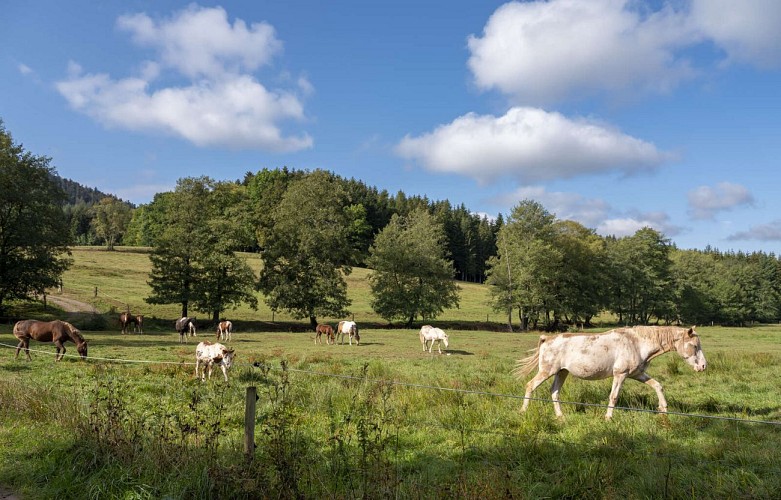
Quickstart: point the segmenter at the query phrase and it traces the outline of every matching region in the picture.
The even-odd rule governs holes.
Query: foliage
[[[327,172],[317,171],[291,184],[272,213],[270,226],[263,229],[264,247],[263,256],[264,266],[260,274],[258,285],[271,309],[288,311],[295,319],[309,318],[312,329],[316,326],[318,316],[343,316],[349,303],[346,294],[346,285],[343,275],[352,272],[348,262],[354,250],[350,245],[351,238],[348,212],[343,209],[340,202],[344,195],[341,187]]]
[[[188,316],[190,304],[196,310],[212,314],[213,321],[218,321],[221,313],[242,303],[249,303],[252,308],[256,307],[258,301],[252,292],[255,279],[253,271],[232,249],[240,239],[243,226],[237,222],[229,204],[227,208],[221,204],[224,194],[222,190],[215,189],[213,181],[206,177],[181,179],[171,197],[160,198],[164,206],[162,211],[164,223],[150,258],[152,265],[149,282],[152,292],[146,300],[150,304],[181,303],[182,316]]]
[[[451,262],[445,259],[444,250],[445,235],[442,226],[424,209],[417,209],[405,217],[394,215],[388,225],[376,236],[368,262],[373,271],[369,279],[373,297],[372,307],[382,317],[390,321],[403,319],[408,327],[419,316],[426,320],[435,319],[444,309],[458,306],[458,287],[452,279],[453,271]]]
[[[113,197],[105,197],[98,202],[93,208],[94,217],[92,220],[92,226],[97,236],[103,240],[108,250],[114,250],[115,244],[121,240],[131,219],[131,208],[125,203]]]
[[[67,223],[62,208],[64,193],[52,180],[53,168],[49,166],[50,158],[35,155],[14,143],[11,134],[7,132],[0,120],[0,314],[8,300],[19,299],[26,300],[32,296],[58,284],[62,274],[70,262],[65,254],[71,241]]]

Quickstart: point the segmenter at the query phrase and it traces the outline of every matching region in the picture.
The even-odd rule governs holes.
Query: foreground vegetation
[[[53,347],[39,345],[32,362],[14,361],[12,349],[0,348],[0,482],[29,498],[124,498],[407,497],[424,498],[573,497],[600,498],[681,497],[716,498],[733,497],[774,498],[781,487],[778,425],[743,421],[781,421],[781,397],[777,392],[776,368],[781,358],[781,326],[737,329],[699,328],[709,365],[705,373],[695,373],[674,353],[653,361],[649,372],[664,385],[672,412],[697,414],[688,416],[618,411],[612,422],[603,421],[604,407],[565,405],[565,421],[554,420],[551,405],[535,400],[527,414],[519,414],[523,384],[510,376],[515,360],[536,344],[536,335],[451,329],[450,355],[423,354],[415,330],[368,328],[363,330],[361,347],[315,345],[309,332],[254,331],[240,321],[232,343],[239,355],[227,385],[218,377],[204,384],[193,379],[193,341],[183,346],[170,328],[122,337],[116,330],[84,333],[90,342],[90,361],[52,362]],[[610,381],[590,382],[570,379],[561,392],[563,400],[601,406],[607,399]],[[247,386],[258,387],[255,451],[250,461],[242,453],[244,399]],[[657,404],[651,388],[628,381],[618,404],[651,411]],[[10,325],[1,325],[0,344],[11,344]],[[550,385],[546,383],[535,396],[545,398]],[[153,363],[111,362],[110,358]]]

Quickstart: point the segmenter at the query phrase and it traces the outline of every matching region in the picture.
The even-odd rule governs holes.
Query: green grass
[[[237,498],[296,497],[507,498],[567,497],[588,498],[776,498],[780,488],[781,426],[751,421],[781,421],[781,405],[776,372],[781,358],[781,325],[746,328],[698,328],[709,364],[707,371],[697,374],[674,353],[653,360],[648,372],[664,385],[670,411],[696,416],[657,415],[653,389],[630,380],[624,385],[618,404],[648,412],[617,411],[612,422],[604,422],[604,407],[565,404],[565,420],[555,420],[551,403],[533,400],[527,413],[519,414],[524,382],[510,376],[515,361],[536,345],[538,335],[474,329],[486,319],[478,295],[470,287],[467,319],[444,315],[441,320],[464,326],[450,329],[450,356],[423,353],[415,329],[383,328],[381,321],[362,320],[361,346],[315,345],[313,332],[288,331],[236,310],[237,327],[231,343],[238,355],[227,385],[217,371],[210,383],[193,380],[194,341],[181,345],[163,310],[155,312],[162,322],[145,335],[122,335],[112,326],[83,333],[90,343],[90,361],[69,358],[54,364],[52,345],[34,344],[33,361],[13,360],[13,349],[0,346],[0,482],[28,498]],[[611,381],[583,381],[570,377],[561,392],[562,400],[604,406]],[[247,462],[242,451],[245,389],[256,385],[258,394],[254,459]],[[138,301],[145,287],[117,276],[100,285]],[[77,262],[71,275],[87,281],[88,269],[110,268],[101,251],[91,264]],[[0,344],[14,344],[9,325],[0,325]],[[549,381],[536,391],[534,397],[547,398]],[[98,358],[146,361],[153,363],[121,363]],[[129,252],[120,252],[123,264],[128,265]],[[356,294],[356,312],[365,299]]]

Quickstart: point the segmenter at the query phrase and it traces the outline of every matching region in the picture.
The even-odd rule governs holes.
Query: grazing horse
[[[196,336],[195,318],[183,317],[176,321],[175,327],[176,331],[180,334],[180,343],[185,343],[188,332],[192,336]]]
[[[33,320],[23,320],[18,322],[14,325],[13,332],[14,336],[20,340],[16,350],[15,359],[17,358],[21,349],[24,349],[29,362],[31,358],[29,351],[29,340],[32,339],[42,342],[51,342],[55,344],[57,353],[55,358],[55,362],[61,360],[66,351],[64,343],[70,340],[76,344],[78,352],[82,359],[86,359],[88,349],[87,342],[81,335],[79,330],[69,323],[58,320],[48,322]]]
[[[316,331],[315,344],[321,343],[321,335],[325,335],[327,344],[335,343],[335,339],[334,332],[333,328],[329,325],[325,324],[317,324]]]
[[[343,344],[345,335],[348,335],[349,343],[352,346],[352,339],[355,338],[356,340],[356,345],[359,345],[360,337],[357,325],[354,321],[339,321],[336,331],[336,336],[335,341],[341,337],[341,344]]]
[[[225,320],[218,323],[217,328],[217,332],[216,336],[218,341],[221,340],[225,340],[230,341],[232,338],[232,332],[233,326],[232,322],[228,320]]]
[[[449,343],[449,336],[442,330],[429,325],[422,326],[419,334],[420,340],[423,346],[423,351],[431,353],[435,341],[437,342],[439,354],[442,354],[441,345],[443,342],[447,350]],[[430,342],[430,343],[427,350],[427,343]]]
[[[199,367],[201,371],[201,379],[205,380],[207,371],[210,380],[213,365],[219,365],[222,371],[226,382],[228,381],[227,370],[231,367],[235,351],[224,346],[218,343],[213,344],[207,341],[198,343],[196,350],[196,356],[195,377],[199,378]]]
[[[706,361],[699,338],[693,328],[637,326],[629,328],[619,328],[600,334],[562,334],[551,336],[542,335],[532,355],[519,361],[514,372],[519,378],[531,373],[536,366],[539,372],[527,383],[522,412],[528,408],[531,394],[542,382],[554,375],[551,393],[556,417],[563,417],[559,397],[559,392],[568,374],[587,380],[597,380],[613,377],[612,389],[610,393],[606,419],[611,419],[622,384],[627,377],[645,383],[654,388],[658,396],[660,412],[667,412],[667,403],[660,383],[644,372],[653,358],[675,350],[697,373],[706,369]]]
[[[128,333],[128,328],[131,323],[135,324],[134,325],[134,332],[138,326],[138,320],[139,316],[135,316],[131,315],[129,311],[127,312],[122,312],[120,315],[119,320],[121,327],[121,333],[124,334]]]
[[[135,318],[136,320],[134,328],[134,332],[140,333],[143,334],[143,324],[144,316],[142,315],[136,315]]]

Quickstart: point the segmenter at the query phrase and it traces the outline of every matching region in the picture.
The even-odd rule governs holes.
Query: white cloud
[[[521,200],[528,199],[536,200],[559,219],[576,221],[587,227],[594,228],[605,219],[610,211],[610,205],[602,199],[589,199],[575,193],[559,192],[549,192],[542,186],[521,187],[511,193],[499,197],[497,201],[512,207]]]
[[[754,201],[753,197],[746,187],[735,183],[722,182],[714,187],[708,186],[701,186],[691,190],[688,194],[688,199],[690,207],[689,211],[693,218],[698,219],[713,219],[717,212],[728,210],[745,205],[753,205]]]
[[[727,239],[731,241],[742,240],[777,241],[781,241],[781,219],[777,219],[769,223],[753,226],[749,230],[732,234]]]
[[[482,37],[470,36],[467,44],[471,53],[468,63],[478,87],[485,90],[495,88],[523,103],[542,104],[567,98],[571,95],[628,89],[666,90],[693,76],[694,72],[686,60],[676,57],[674,49],[697,38],[685,16],[668,8],[645,16],[628,8],[634,3],[627,0],[552,0],[548,2],[510,2],[497,9],[485,25]]]
[[[603,93],[646,91],[657,92],[667,91],[709,69],[706,65],[694,69],[686,52],[711,45],[726,52],[728,62],[742,62],[768,68],[781,67],[781,3],[776,0],[688,0],[677,2],[664,2],[662,7],[654,12],[648,3],[631,0],[552,0],[547,1],[511,2],[498,8],[486,23],[481,36],[473,35],[468,38],[470,54],[468,64],[478,88],[484,90],[497,89],[517,103],[538,105]]]
[[[728,62],[742,62],[768,68],[777,68],[781,65],[781,3],[777,0],[742,0],[738,2],[731,0],[693,0],[691,14],[694,22],[705,35],[727,52]]]
[[[226,12],[221,8],[208,9],[191,6],[166,21],[157,22],[143,14],[124,16],[118,19],[118,26],[132,33],[134,42],[155,47],[159,51],[160,61],[143,61],[138,76],[116,79],[101,73],[85,74],[77,63],[69,63],[68,78],[56,83],[56,87],[73,108],[90,116],[106,126],[177,136],[200,146],[258,149],[280,152],[301,150],[312,146],[312,138],[304,132],[294,135],[284,133],[281,123],[289,120],[300,121],[305,118],[303,104],[297,92],[311,93],[314,87],[303,77],[288,90],[270,90],[249,73],[267,63],[281,48],[281,43],[275,38],[273,28],[265,23],[253,23],[249,27],[240,19],[229,25]],[[173,69],[190,80],[181,85],[158,88],[153,85],[163,69]]]
[[[131,33],[133,41],[140,45],[153,47],[159,51],[161,62],[192,78],[205,76],[216,77],[226,72],[254,71],[271,60],[282,49],[282,43],[276,38],[274,27],[264,22],[247,24],[239,18],[231,25],[225,10],[221,7],[207,8],[191,5],[186,9],[175,14],[169,21],[155,21],[144,13],[121,16],[117,21],[117,27]]]
[[[429,169],[437,172],[461,174],[485,183],[504,177],[511,177],[524,181],[539,181],[612,171],[633,172],[652,169],[673,158],[671,154],[659,151],[653,144],[632,137],[597,122],[584,119],[569,119],[558,113],[527,107],[514,107],[501,117],[470,113],[438,127],[432,132],[416,137],[406,136],[395,148],[396,153],[405,158],[419,162]]]
[[[20,63],[17,67],[19,72],[23,75],[29,75],[33,73],[33,69],[26,65],[27,64]]]
[[[624,237],[634,235],[638,230],[648,227],[657,231],[668,237],[677,235],[683,232],[683,228],[673,224],[670,220],[669,215],[663,212],[648,212],[640,213],[628,214],[624,216],[604,220],[596,229],[597,233],[604,236],[609,236]]]

